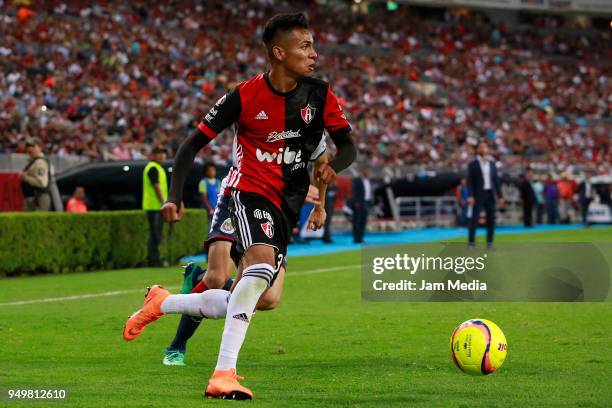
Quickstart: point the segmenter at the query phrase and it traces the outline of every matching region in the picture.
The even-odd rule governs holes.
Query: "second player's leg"
[[[204,281],[207,287],[211,289],[218,289],[223,288],[230,276],[233,264],[230,253],[232,242],[222,240],[211,242],[208,252],[208,264],[206,272],[204,276]]]

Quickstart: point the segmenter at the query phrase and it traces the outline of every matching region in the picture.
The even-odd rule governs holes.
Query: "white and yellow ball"
[[[463,323],[454,330],[450,339],[451,357],[456,366],[464,372],[473,375],[486,375],[492,373],[501,367],[507,355],[507,342],[504,334],[500,328],[490,320],[482,319],[472,319]]]

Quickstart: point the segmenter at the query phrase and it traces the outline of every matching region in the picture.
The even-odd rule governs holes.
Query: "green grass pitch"
[[[360,300],[359,252],[290,259],[283,301],[276,311],[256,313],[239,360],[239,372],[247,378],[243,383],[256,393],[251,406],[307,407],[322,406],[524,407],[575,407],[610,406],[612,399],[612,303],[367,303]],[[179,316],[169,316],[148,327],[137,341],[129,343],[122,340],[122,327],[127,316],[140,306],[145,285],[157,282],[175,289],[182,283],[179,267],[154,269],[137,269],[55,276],[30,277],[0,280],[0,389],[68,388],[70,398],[64,402],[17,403],[0,398],[0,406],[71,407],[196,407],[237,402],[205,400],[200,394],[215,365],[223,321],[205,321],[188,346],[187,367],[164,367],[161,363],[163,351],[173,336]],[[470,377],[454,367],[449,356],[449,337],[455,326],[469,318],[490,318],[504,330],[509,344],[508,358],[499,372],[485,377]],[[612,240],[612,227],[582,230],[499,237],[498,241],[593,241]],[[61,301],[5,305],[10,302],[73,296]],[[81,296],[104,292],[120,292],[92,297]]]

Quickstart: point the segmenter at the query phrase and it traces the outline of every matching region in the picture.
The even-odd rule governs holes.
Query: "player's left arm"
[[[322,164],[315,175],[315,180],[321,180],[328,184],[335,178],[337,174],[351,165],[357,156],[357,150],[354,142],[351,136],[351,127],[344,114],[337,98],[328,86],[327,96],[323,114],[324,127],[328,130],[330,137],[337,149],[337,153],[329,163]]]
[[[316,231],[324,225],[326,219],[325,202],[325,198],[328,185],[329,184],[320,179],[318,180],[315,179],[314,184],[318,191],[319,199],[317,203],[316,202],[308,218],[307,227],[310,230]],[[319,170],[320,170],[321,166],[327,164],[329,161],[327,154],[323,153],[315,160],[313,168],[313,175],[316,175]]]

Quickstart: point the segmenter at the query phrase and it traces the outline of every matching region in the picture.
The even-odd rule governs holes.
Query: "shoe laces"
[[[179,351],[177,350],[173,350],[167,353],[167,358],[170,360],[176,360],[181,358],[183,354]]]

